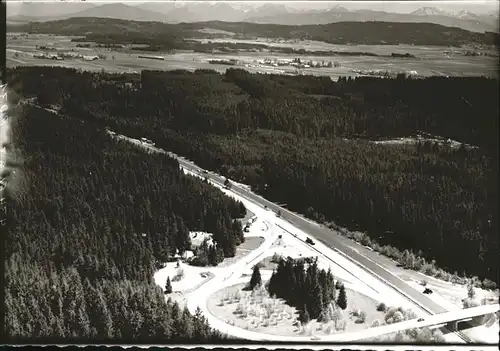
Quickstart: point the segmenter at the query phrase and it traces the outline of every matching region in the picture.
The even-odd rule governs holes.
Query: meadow
[[[75,46],[82,43],[71,42],[72,37],[49,35],[22,35],[10,33],[7,39],[7,67],[40,65],[51,66],[55,65],[95,71],[105,70],[112,72],[139,72],[144,69],[167,70],[186,69],[184,70],[209,69],[224,72],[231,66],[209,63],[208,60],[227,59],[238,59],[237,67],[243,68],[251,72],[296,74],[296,68],[289,66],[274,67],[264,66],[258,62],[264,59],[291,60],[299,55],[272,52],[265,50],[259,52],[215,53],[211,54],[186,51],[171,53],[156,52],[152,54],[164,56],[164,61],[139,58],[139,55],[148,53],[132,50],[129,45],[122,49],[114,49],[94,47],[86,48]],[[269,42],[264,39],[253,40],[213,39],[212,42],[221,41],[239,43],[248,43],[265,44],[270,46],[291,47],[296,49],[368,52],[383,55],[411,53],[417,57],[413,59],[361,56],[328,56],[300,55],[301,61],[333,61],[339,63],[339,67],[308,68],[300,70],[302,74],[330,76],[334,78],[341,76],[358,76],[353,70],[375,70],[388,71],[397,73],[401,72],[416,71],[419,76],[430,76],[434,75],[447,76],[480,76],[497,77],[497,57],[480,56],[474,57],[445,54],[451,49],[444,47],[422,47],[406,45],[358,45],[354,46],[336,45],[318,42]],[[76,52],[86,55],[106,55],[106,60],[86,61],[79,59],[68,59],[61,61],[36,58],[32,55],[40,51],[39,46],[48,46],[56,48],[61,52]]]

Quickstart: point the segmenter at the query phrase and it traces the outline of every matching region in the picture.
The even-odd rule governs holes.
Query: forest
[[[59,106],[64,114],[80,120],[90,121],[131,137],[148,137],[161,147],[190,158],[205,169],[216,171],[237,181],[251,185],[255,191],[319,222],[330,223],[366,233],[368,242],[392,246],[416,256],[451,273],[474,275],[496,281],[498,271],[497,164],[498,80],[485,78],[443,77],[413,79],[402,76],[394,79],[364,78],[340,78],[333,82],[329,77],[261,75],[230,68],[224,75],[210,70],[157,72],[144,70],[140,75],[123,75],[83,72],[65,68],[31,67],[10,70],[11,87],[23,96],[36,98],[39,104]],[[472,145],[455,148],[431,142],[403,145],[374,144],[371,140],[415,135],[418,131],[438,135]]]
[[[225,196],[221,191],[196,178],[183,174],[176,160],[161,154],[147,154],[138,147],[111,138],[105,130],[90,122],[56,115],[37,107],[20,105],[9,109],[12,118],[12,145],[20,163],[6,189],[8,230],[4,232],[5,282],[5,332],[11,342],[131,342],[138,343],[199,342],[220,341],[224,336],[210,328],[199,310],[194,316],[170,300],[166,301],[162,288],[154,285],[153,274],[163,263],[172,259],[175,253],[190,249],[189,230],[212,232],[222,255],[231,256],[242,239],[241,225],[236,225],[236,219],[246,214],[243,204]]]
[[[166,50],[177,48],[184,48],[190,44],[183,38],[212,38],[221,36],[201,32],[200,29],[208,28],[235,33],[250,39],[256,37],[294,39],[312,40],[335,44],[396,45],[400,44],[454,46],[459,47],[463,45],[477,44],[484,45],[498,45],[499,34],[491,32],[480,33],[468,31],[460,28],[427,23],[369,22],[344,22],[316,25],[294,25],[260,24],[241,22],[227,22],[217,21],[194,23],[171,24],[156,22],[129,21],[116,19],[100,18],[73,18],[64,20],[41,22],[34,22],[22,25],[8,24],[7,32],[25,32],[35,34],[52,34],[76,36],[84,36],[90,41],[111,44],[123,44],[128,43],[147,44],[153,47],[160,47]]]

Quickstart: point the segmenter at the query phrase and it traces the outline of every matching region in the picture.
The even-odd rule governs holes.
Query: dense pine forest
[[[208,70],[159,72],[143,71],[141,75],[117,75],[83,72],[65,68],[33,67],[10,70],[11,86],[23,96],[35,97],[39,104],[59,106],[63,114],[102,125],[132,137],[149,137],[159,146],[190,158],[205,168],[215,170],[236,180],[249,184],[258,192],[314,219],[366,232],[369,238],[383,245],[388,244],[421,256],[450,272],[466,273],[496,280],[498,272],[497,197],[497,154],[498,80],[484,78],[436,77],[421,79],[342,78],[333,82],[329,77],[260,75],[230,68],[225,75]],[[411,145],[391,145],[373,144],[370,140],[415,135],[419,130],[477,146],[453,148],[428,142]]]
[[[22,161],[7,189],[8,227],[5,235],[5,333],[14,341],[110,341],[158,343],[220,340],[223,336],[209,328],[201,313],[193,315],[170,300],[166,302],[164,293],[153,281],[154,270],[180,252],[190,248],[189,230],[211,231],[225,256],[234,256],[235,247],[242,241],[241,225],[235,225],[236,218],[244,216],[246,211],[243,205],[225,196],[222,192],[195,178],[183,174],[176,160],[160,154],[149,154],[123,141],[114,140],[102,129],[89,122],[60,116],[28,105],[10,108],[10,113],[17,118],[13,122],[13,144]]]

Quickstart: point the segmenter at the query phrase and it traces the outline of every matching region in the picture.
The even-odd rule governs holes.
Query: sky
[[[322,9],[337,5],[345,7],[352,10],[366,9],[400,13],[408,13],[425,6],[432,7],[451,12],[457,12],[461,10],[466,10],[477,14],[498,11],[499,4],[498,0],[493,1],[477,0],[441,1],[289,1],[285,0],[277,1],[268,1],[262,0],[260,1],[232,1],[236,3],[254,3],[252,4],[267,2],[278,2],[285,3],[287,7],[291,7],[301,9]],[[9,13],[16,12],[20,5],[21,1],[7,0]],[[132,5],[148,2],[167,2],[164,0],[139,1],[129,0],[122,0],[120,2]],[[79,2],[79,0],[60,0],[56,1],[38,0],[32,0],[28,2]],[[117,1],[96,0],[98,1],[86,0],[89,3],[108,3]],[[184,1],[177,0],[177,4]]]

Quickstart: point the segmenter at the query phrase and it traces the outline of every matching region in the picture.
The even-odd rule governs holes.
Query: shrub
[[[464,308],[465,309],[469,308],[476,307],[480,306],[480,303],[476,300],[472,298],[467,298],[462,300]]]
[[[461,280],[459,276],[458,276],[456,272],[451,276],[451,282],[456,284],[460,284],[461,282]]]
[[[371,246],[371,240],[368,235],[364,234],[361,240],[361,244],[369,247]]]
[[[177,269],[176,275],[173,277],[172,281],[176,282],[181,280],[184,276],[184,270],[182,268],[178,268],[180,269]]]
[[[332,325],[328,325],[328,326],[325,331],[326,331],[327,334],[331,334],[333,330],[333,329]]]
[[[489,279],[485,278],[482,283],[482,287],[485,289],[489,290],[493,290],[497,289],[497,283]]]
[[[364,234],[360,232],[354,232],[354,240],[359,243],[360,242],[362,241]]]
[[[406,320],[414,319],[418,317],[417,316],[413,311],[408,309],[403,312],[405,319]]]
[[[405,320],[404,315],[401,311],[396,311],[393,316],[393,320],[395,324],[396,323],[401,322]]]
[[[372,322],[371,327],[377,327],[381,325],[380,321],[378,320],[376,320]]]
[[[445,341],[445,339],[442,332],[439,329],[435,329],[432,334],[433,340],[434,342],[439,343],[444,343]]]
[[[282,256],[277,253],[274,253],[271,259],[271,262],[275,263],[279,263],[282,259]]]
[[[355,323],[360,324],[365,323],[366,319],[366,313],[363,311],[361,311],[358,318],[356,319]]]
[[[399,331],[395,334],[394,341],[397,342],[408,342],[409,340],[408,336],[404,333],[400,331]]]
[[[387,323],[387,319],[392,318],[394,315],[396,311],[397,313],[397,309],[393,307],[389,307],[386,311],[384,318],[384,319]]]
[[[476,295],[475,288],[474,290],[474,285],[475,281],[471,279],[468,283],[467,286],[467,295],[469,299],[474,299]]]
[[[432,342],[434,338],[433,337],[432,332],[427,328],[420,328],[422,329],[418,329],[417,332],[416,341],[420,343],[428,343]]]
[[[435,276],[437,277],[435,278],[441,279],[445,281],[450,281],[451,277],[451,274],[448,273],[441,269],[438,269]]]
[[[424,263],[421,269],[421,271],[425,274],[430,276],[434,276],[437,274],[437,270],[435,266],[435,262],[433,261],[430,263]]]
[[[238,304],[235,310],[235,314],[242,314],[243,312],[243,307],[241,303],[239,304]]]
[[[263,264],[265,263],[259,262],[255,265],[255,266],[259,268],[264,268],[265,265]]]
[[[385,312],[387,311],[387,307],[385,303],[381,302],[383,303],[379,303],[377,306],[377,311]]]

